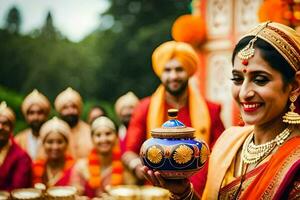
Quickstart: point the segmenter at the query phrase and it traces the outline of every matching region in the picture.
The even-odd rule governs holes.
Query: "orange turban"
[[[128,92],[124,95],[118,98],[115,104],[115,110],[118,116],[119,114],[120,116],[121,111],[124,107],[128,107],[130,106],[135,107],[139,101],[139,100],[136,95],[132,92],[130,92],[132,91]]]
[[[0,104],[0,115],[6,117],[13,125],[15,122],[16,118],[14,113],[12,109],[8,107],[5,101],[2,101]]]
[[[68,88],[59,94],[56,98],[54,103],[55,107],[55,109],[59,112],[60,112],[64,105],[71,102],[75,104],[79,110],[79,112],[81,112],[82,106],[82,99],[79,93],[71,88],[72,87],[68,87]]]
[[[36,89],[34,89],[30,94],[26,96],[23,102],[21,107],[23,115],[26,116],[27,113],[29,108],[33,105],[37,105],[42,109],[48,114],[50,111],[50,103],[46,96],[45,96],[42,94]]]
[[[71,130],[68,124],[62,120],[56,117],[54,117],[50,120],[49,120],[43,124],[40,130],[40,137],[42,142],[44,142],[45,138],[51,133],[53,132],[57,132],[61,134],[69,141],[69,137],[71,132]]]
[[[155,73],[160,77],[167,62],[174,58],[178,59],[178,60],[182,65],[189,75],[189,76],[193,75],[197,68],[199,62],[199,58],[193,47],[188,44],[183,42],[169,41],[162,44],[154,50],[153,54],[152,55],[152,65]]]

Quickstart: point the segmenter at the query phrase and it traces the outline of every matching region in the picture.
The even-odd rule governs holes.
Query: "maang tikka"
[[[267,27],[268,23],[270,23],[271,22],[267,22],[256,34],[254,38],[250,40],[248,44],[242,49],[239,51],[237,56],[242,60],[242,64],[246,66],[247,66],[249,62],[248,60],[253,57],[255,53],[254,44],[256,41],[259,33],[266,27]]]

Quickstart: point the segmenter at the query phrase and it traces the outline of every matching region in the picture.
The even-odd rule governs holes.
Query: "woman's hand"
[[[190,187],[190,183],[188,179],[166,179],[161,176],[160,172],[151,170],[148,167],[144,166],[141,169],[146,179],[152,183],[155,186],[161,187],[167,189],[172,193],[176,195],[180,195],[186,192]]]

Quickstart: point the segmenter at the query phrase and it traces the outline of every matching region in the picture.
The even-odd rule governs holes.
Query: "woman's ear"
[[[297,71],[295,74],[295,79],[292,85],[292,88],[291,95],[299,97],[297,96],[300,96],[300,71]]]

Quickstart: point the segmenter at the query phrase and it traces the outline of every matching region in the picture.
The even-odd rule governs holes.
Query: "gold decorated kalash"
[[[39,184],[35,184],[35,188],[16,189],[11,192],[11,199],[16,200],[76,200],[76,192],[77,192],[75,188],[70,186],[57,186],[46,189],[45,185],[38,183]]]
[[[178,110],[176,109],[169,109],[168,112],[169,120],[164,123],[161,127],[151,130],[151,134],[153,138],[151,138],[144,142],[141,148],[140,153],[144,166],[145,165],[152,170],[159,171],[164,178],[173,179],[180,179],[190,177],[202,168],[206,162],[209,154],[209,149],[205,142],[201,140],[194,138],[195,129],[190,127],[185,126],[183,123],[177,120]]]
[[[107,189],[108,190],[108,194],[104,195],[102,199],[105,200],[168,200],[170,196],[169,191],[165,189],[157,187],[151,186],[141,186],[141,187],[133,185],[121,185],[119,186],[112,186]]]

